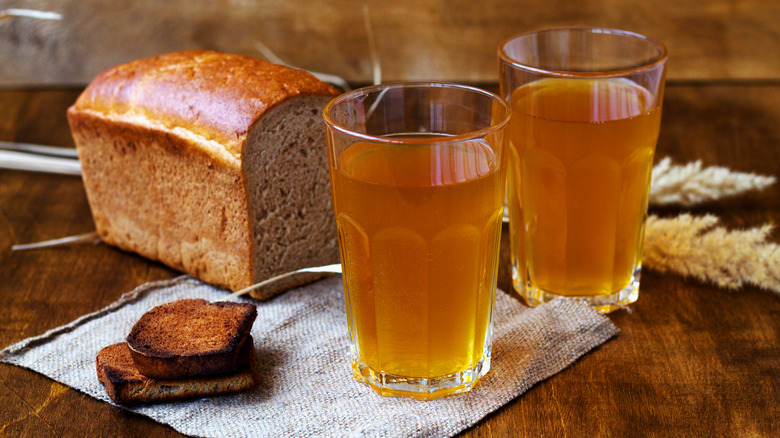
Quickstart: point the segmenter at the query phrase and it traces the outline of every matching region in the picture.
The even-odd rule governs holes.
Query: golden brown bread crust
[[[202,299],[184,299],[158,306],[145,313],[135,324],[126,338],[133,360],[140,373],[148,377],[159,379],[169,379],[196,376],[231,373],[243,366],[240,360],[242,348],[257,315],[256,307],[252,304],[227,302],[211,303]]]
[[[251,337],[247,338],[246,347],[242,349],[242,360],[246,365],[238,371],[231,374],[162,380],[146,377],[139,372],[133,361],[127,344],[123,342],[108,346],[100,350],[96,357],[96,366],[98,379],[103,385],[112,401],[123,404],[152,403],[241,392],[256,386],[260,380],[257,356]]]
[[[127,116],[134,120],[144,119],[165,128],[181,128],[224,146],[232,156],[240,157],[247,133],[252,124],[270,108],[282,101],[298,95],[337,95],[340,91],[305,72],[254,58],[211,51],[194,50],[167,54],[119,65],[100,73],[84,91],[70,111],[96,113],[108,118]]]
[[[187,272],[202,280],[221,287],[234,288],[252,284],[250,265],[251,240],[246,238],[249,226],[243,180],[237,166],[221,165],[206,151],[191,147],[189,142],[170,132],[158,131],[152,136],[147,129],[126,122],[110,121],[88,113],[71,118],[71,128],[79,149],[84,181],[96,229],[105,242],[154,260],[158,260],[175,269]]]

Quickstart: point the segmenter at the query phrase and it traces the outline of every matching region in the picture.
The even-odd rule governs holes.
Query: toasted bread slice
[[[128,347],[124,342],[111,345],[100,350],[96,358],[98,379],[104,386],[109,396],[115,403],[126,404],[152,403],[241,392],[256,386],[259,381],[258,363],[253,343],[250,336],[241,352],[247,365],[242,369],[234,373],[218,375],[166,380],[160,380],[149,378],[141,374],[135,366]]]
[[[176,379],[186,377],[233,373],[242,366],[240,351],[247,338],[257,314],[255,305],[244,303],[220,302],[214,303],[201,299],[185,299],[158,306],[144,314],[135,324],[126,339],[132,358],[139,372],[146,377],[157,379]]]

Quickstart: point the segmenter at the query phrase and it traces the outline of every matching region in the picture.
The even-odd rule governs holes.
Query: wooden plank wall
[[[83,85],[104,68],[126,61],[176,50],[203,48],[260,56],[256,46],[259,40],[287,62],[303,68],[335,74],[357,83],[371,82],[370,52],[363,20],[363,5],[367,5],[385,81],[396,80],[434,79],[481,83],[496,82],[496,47],[504,38],[529,29],[558,25],[591,25],[621,28],[649,35],[664,42],[670,50],[669,80],[777,80],[780,76],[780,0],[441,0],[364,0],[142,0],[129,2],[109,0],[0,0],[0,8],[33,8],[61,13],[62,21],[42,21],[26,18],[0,20],[0,87],[35,85]]]

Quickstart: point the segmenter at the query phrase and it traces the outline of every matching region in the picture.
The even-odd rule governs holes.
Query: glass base
[[[548,302],[558,298],[568,298],[572,299],[583,300],[593,307],[601,313],[606,314],[618,309],[623,308],[634,302],[638,299],[640,278],[641,270],[641,266],[638,266],[631,277],[628,285],[622,289],[614,293],[594,296],[566,296],[547,291],[534,286],[531,281],[524,285],[518,274],[513,268],[513,285],[515,290],[525,301],[529,306],[534,307]]]
[[[425,400],[435,399],[449,395],[467,392],[473,388],[481,377],[487,374],[490,368],[490,349],[474,367],[456,373],[430,378],[418,378],[392,375],[384,372],[374,370],[359,360],[352,360],[353,375],[357,380],[365,383],[381,395],[397,397],[407,397]]]

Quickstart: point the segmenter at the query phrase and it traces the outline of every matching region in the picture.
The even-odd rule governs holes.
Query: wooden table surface
[[[780,416],[780,294],[751,287],[732,292],[671,274],[659,274],[647,268],[643,274],[639,300],[627,311],[618,311],[609,316],[621,331],[620,335],[493,413],[462,434],[468,437],[520,436],[777,436]],[[0,169],[0,348],[66,323],[109,304],[140,284],[179,275],[164,266],[102,244],[12,253],[11,244],[39,241],[93,231],[93,224],[80,178]],[[657,159],[668,156],[681,163],[701,159],[705,165],[723,165],[735,169],[780,177],[780,82],[766,81],[672,82],[668,83]],[[175,436],[173,429],[98,401],[33,372],[0,363],[0,436]],[[36,143],[72,147],[64,111],[77,97],[79,89],[0,90],[0,140]],[[780,188],[777,184],[764,191],[692,208],[693,214],[715,213],[728,227],[752,227],[768,222],[780,223]],[[509,291],[506,229],[502,245],[501,287]],[[666,217],[678,214],[683,209],[667,208],[651,210]],[[774,231],[771,240],[780,243],[780,232]]]

